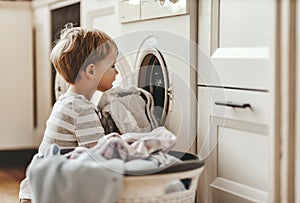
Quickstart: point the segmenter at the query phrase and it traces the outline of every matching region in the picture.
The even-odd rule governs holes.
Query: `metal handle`
[[[169,111],[172,112],[173,104],[173,91],[171,86],[170,88],[168,88],[169,103]]]
[[[169,102],[169,111],[172,112],[174,99],[173,96],[174,96],[173,93],[174,95],[173,89],[172,76],[172,72],[169,72],[169,86],[168,90]]]
[[[251,105],[248,103],[234,103],[230,101],[217,101],[216,100],[215,105],[228,106],[234,108],[251,108]]]

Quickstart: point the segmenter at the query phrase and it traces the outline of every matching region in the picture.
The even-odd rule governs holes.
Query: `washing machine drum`
[[[153,48],[142,51],[139,55],[137,59],[138,77],[138,87],[143,89],[151,93],[153,97],[154,101],[154,114],[159,125],[162,126],[164,125],[169,111],[169,107],[171,102],[171,89],[170,87],[168,70],[163,57],[159,50]]]

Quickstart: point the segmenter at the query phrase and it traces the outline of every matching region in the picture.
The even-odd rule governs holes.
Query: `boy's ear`
[[[95,65],[94,64],[90,64],[86,67],[85,71],[85,75],[86,73],[87,78],[92,79],[94,78],[95,69]]]

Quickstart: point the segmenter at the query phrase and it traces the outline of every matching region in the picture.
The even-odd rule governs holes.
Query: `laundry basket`
[[[172,151],[168,153],[182,160],[182,162],[173,165],[158,172],[155,172],[150,175],[129,175],[125,176],[123,180],[123,185],[121,193],[116,203],[194,203],[198,179],[204,168],[204,162],[194,155],[188,153],[184,153],[175,151]],[[189,186],[187,190],[175,192],[167,194],[165,192],[166,185],[175,180],[189,180]],[[144,174],[150,174],[149,171],[144,171]]]

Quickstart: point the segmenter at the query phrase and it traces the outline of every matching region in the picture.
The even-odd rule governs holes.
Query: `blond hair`
[[[79,75],[80,69],[86,68],[86,66],[92,63],[96,64],[95,63],[105,58],[109,54],[112,49],[118,50],[117,46],[113,39],[104,32],[97,30],[90,30],[84,29],[80,27],[69,27],[66,24],[66,28],[61,31],[60,37],[56,44],[52,50],[50,55],[50,59],[58,73],[65,79],[65,81],[71,84],[75,84],[76,79]]]

